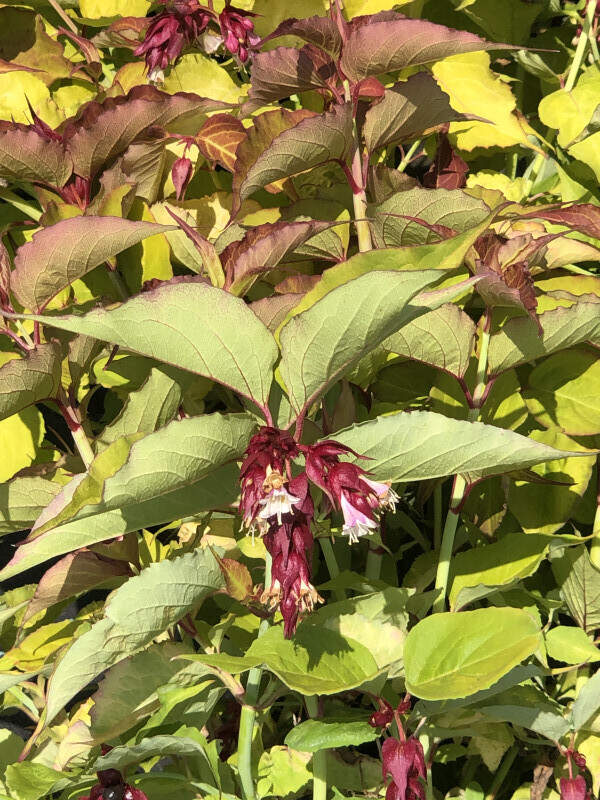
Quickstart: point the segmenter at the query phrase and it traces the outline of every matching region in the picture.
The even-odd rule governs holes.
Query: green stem
[[[369,547],[366,563],[365,572],[367,579],[374,580],[379,580],[381,572],[382,562],[382,554],[376,550],[374,550]]]
[[[10,190],[2,188],[0,191],[0,198],[32,218],[36,223],[42,217],[42,211],[31,203],[29,202]]]
[[[403,172],[414,154],[420,146],[423,140],[419,139],[410,146],[410,147],[402,159],[397,169],[398,172]]]
[[[506,754],[500,766],[496,772],[491,786],[484,800],[494,800],[498,790],[502,788],[503,784],[518,753],[519,747],[515,742]]]
[[[259,668],[254,668],[249,671],[243,705],[241,711],[238,738],[238,768],[244,800],[256,800],[256,795],[252,770],[252,744],[259,692],[263,671]],[[267,552],[265,564],[265,587],[271,584],[271,557]],[[263,620],[259,626],[258,639],[265,633],[269,626],[268,620]]]
[[[71,431],[74,442],[87,470],[88,470],[95,457],[93,450],[82,426],[80,424],[79,427],[72,429]]]
[[[363,178],[362,153],[360,138],[355,117],[353,123],[353,137],[354,135],[352,162],[351,167],[352,176],[355,186],[352,186],[354,215],[359,247],[359,252],[367,252],[373,249],[370,227],[366,218],[367,212],[367,201]],[[346,102],[352,102],[349,83],[346,79],[344,83]]]
[[[332,580],[338,577],[340,573],[339,567],[331,541],[328,536],[323,536],[318,540],[321,547],[330,576]],[[344,589],[335,589],[332,593],[336,601],[346,600],[346,593]]]
[[[442,483],[440,482],[436,484],[434,491],[434,548],[435,552],[439,551],[441,545],[442,529],[442,504],[443,500],[442,493]]]
[[[433,605],[433,611],[437,613],[445,611],[451,561],[460,511],[468,485],[466,481],[462,475],[455,475],[449,509],[442,536],[436,579],[435,588],[442,590]],[[472,422],[477,421],[487,385],[487,375],[488,357],[491,334],[491,309],[487,308],[480,340],[480,350],[479,354],[475,389],[473,395],[472,406],[469,411],[468,419]]]
[[[326,749],[314,752],[312,761],[313,783],[313,800],[326,800],[327,796],[327,772]],[[308,712],[312,719],[320,717],[319,708],[318,697],[314,696],[306,696],[305,701]]]
[[[594,18],[595,8],[595,3],[589,2],[581,33],[570,69],[564,87],[564,91],[571,92],[575,85],[576,79],[584,58],[589,40]]]
[[[114,287],[119,298],[122,302],[128,300],[130,296],[126,286],[118,270],[113,268],[107,261],[106,264],[109,278]]]

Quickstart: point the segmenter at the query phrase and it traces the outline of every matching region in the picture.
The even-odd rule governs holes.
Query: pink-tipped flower
[[[200,6],[197,0],[173,0],[169,3],[164,0],[166,9],[153,18],[146,32],[144,40],[135,50],[134,54],[138,56],[144,56],[150,80],[155,81],[162,80],[164,69],[179,57],[184,48],[196,40],[206,29],[214,14],[210,9]]]
[[[238,57],[242,63],[247,61],[251,50],[259,44],[261,38],[254,32],[254,24],[251,18],[257,15],[227,4],[219,16],[219,21],[224,45],[231,54]]]
[[[393,781],[388,788],[386,795],[386,800],[426,800],[426,780],[427,774],[423,749],[419,741],[412,737],[402,742],[393,738],[386,739],[382,746],[383,772],[384,779],[391,775]]]
[[[342,531],[342,535],[348,536],[348,540],[349,544],[357,543],[361,537],[372,534],[377,527],[377,523],[373,517],[369,505],[361,495],[342,492],[341,497],[341,507],[344,518],[344,525]],[[361,510],[358,506],[367,504],[368,511]]]
[[[171,170],[171,175],[176,193],[177,200],[181,200],[184,196],[188,185],[193,175],[193,165],[190,159],[186,156],[182,156],[175,161]]]
[[[582,774],[574,778],[561,778],[560,783],[560,794],[561,800],[590,800],[590,794],[587,788],[585,779]]]
[[[282,517],[292,513],[294,505],[300,502],[300,498],[296,497],[288,492],[284,485],[277,488],[273,488],[266,497],[260,500],[261,510],[258,515],[259,519],[269,521],[276,517],[278,525],[282,525]]]
[[[398,494],[392,489],[390,483],[386,482],[379,482],[373,481],[363,476],[362,481],[368,485],[375,494],[377,499],[377,507],[394,511],[397,503],[400,499]]]

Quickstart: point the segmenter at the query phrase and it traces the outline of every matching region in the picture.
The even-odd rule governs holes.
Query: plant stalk
[[[333,580],[339,576],[340,571],[330,538],[327,536],[319,537],[319,541],[331,579]],[[341,601],[346,599],[346,594],[345,590],[337,588],[332,593],[336,601]]]
[[[93,450],[81,423],[78,412],[71,404],[65,393],[61,388],[56,399],[57,404],[72,434],[73,440],[87,470],[88,470],[95,457]]]
[[[589,40],[594,18],[595,6],[595,2],[589,2],[587,8],[585,18],[582,26],[582,30],[566,81],[565,82],[564,91],[571,92],[575,85],[576,79],[583,61]]]
[[[353,198],[354,215],[359,247],[359,252],[367,252],[373,249],[370,227],[366,218],[367,212],[367,200],[364,182],[361,144],[355,117],[353,123],[353,132],[354,138],[351,171],[354,184],[352,188]],[[344,83],[346,102],[352,102],[349,83],[346,79]]]
[[[496,772],[491,786],[485,797],[485,800],[495,800],[498,790],[502,788],[504,782],[517,756],[519,748],[518,744],[515,743],[507,752],[500,766]]]
[[[600,570],[600,458],[599,456],[596,463],[597,473],[597,504],[593,527],[590,552],[590,559],[592,564],[596,569]]]
[[[242,790],[244,800],[256,800],[256,795],[252,767],[252,744],[254,728],[256,717],[256,710],[263,671],[259,668],[254,668],[249,671],[243,703],[241,710],[238,738],[238,768]],[[265,563],[265,587],[271,584],[271,556],[267,551]],[[258,632],[258,639],[264,634],[269,626],[268,620],[262,620]]]
[[[42,215],[42,211],[34,205],[21,197],[9,189],[2,188],[0,191],[0,198],[13,206],[30,217],[36,222],[38,222]]]
[[[441,545],[442,531],[442,503],[443,499],[442,494],[442,483],[440,482],[434,487],[434,548],[435,552],[439,551]]]
[[[442,535],[436,579],[435,588],[442,590],[433,605],[433,612],[438,613],[445,611],[451,561],[460,511],[469,485],[463,476],[456,474],[454,479],[449,509]],[[473,393],[472,405],[469,411],[468,419],[471,423],[477,421],[487,385],[487,375],[488,357],[491,334],[491,309],[487,308],[481,336],[475,389]]]
[[[313,777],[313,800],[326,800],[327,796],[327,771],[326,750],[319,750],[313,753],[312,765]],[[317,696],[306,696],[305,699],[306,706],[310,717],[314,719],[320,717],[318,698]]]
[[[400,163],[397,168],[397,172],[403,172],[411,161],[412,157],[422,143],[422,139],[418,139],[412,144],[402,159]]]

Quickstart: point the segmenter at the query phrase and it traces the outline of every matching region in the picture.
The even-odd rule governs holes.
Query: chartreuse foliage
[[[600,791],[600,522],[598,458],[600,451],[600,18],[594,0],[343,0],[239,0],[240,9],[225,0],[25,0],[0,7],[0,536],[0,800],[121,800],[391,797],[395,800],[578,798]],[[292,501],[275,527],[272,494],[293,482]],[[261,463],[260,437],[278,437],[288,450]],[[378,490],[356,479],[361,467]]]

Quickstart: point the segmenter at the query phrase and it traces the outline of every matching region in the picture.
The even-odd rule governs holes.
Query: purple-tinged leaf
[[[312,220],[306,221],[266,223],[250,229],[241,241],[234,242],[226,247],[220,257],[226,275],[225,288],[238,296],[245,294],[259,276],[266,273],[277,266],[286,256],[315,235],[331,227],[336,223]]]
[[[91,590],[117,578],[124,577],[131,574],[129,567],[125,562],[101,557],[87,550],[82,550],[69,554],[52,566],[43,576],[38,584],[34,595],[27,607],[23,620],[25,622],[40,612],[64,600]]]
[[[438,136],[438,146],[433,163],[423,178],[423,185],[428,188],[454,190],[464,188],[467,183],[466,178],[469,172],[469,166],[453,149],[446,133],[442,132]]]
[[[236,216],[241,207],[240,191],[250,170],[262,155],[270,146],[274,139],[285,131],[295,126],[303,120],[315,116],[314,112],[302,109],[291,111],[282,108],[259,115],[254,121],[252,128],[248,129],[247,136],[239,145],[236,152],[236,160],[234,165],[232,219]]]
[[[12,306],[10,300],[10,285],[12,269],[10,256],[6,247],[0,237],[0,309],[11,310]]]
[[[108,99],[101,103],[93,101],[83,106],[76,119],[67,124],[64,134],[65,144],[73,159],[74,171],[82,177],[91,178],[103,167],[107,166],[149,127],[175,128],[184,134],[191,127],[196,132],[210,111],[228,108],[227,104],[186,93],[166,94],[151,86],[135,86],[127,95]]]
[[[215,114],[206,121],[196,136],[195,140],[202,155],[213,164],[219,164],[228,171],[233,172],[236,159],[237,150],[240,144],[246,137],[246,130],[240,120],[229,114]]]
[[[89,66],[93,66],[95,71],[99,76],[102,72],[100,52],[92,41],[65,28],[61,27],[57,32],[72,41],[80,50]]]
[[[600,207],[590,204],[579,204],[566,207],[549,207],[537,209],[525,214],[520,218],[531,219],[541,219],[559,225],[565,226],[594,238],[600,239]]]
[[[257,54],[253,60],[251,84],[249,95],[249,108],[256,108],[282,99],[294,94],[315,89],[325,89],[335,74],[335,66],[332,60],[317,48],[308,45],[300,49],[289,47],[279,47],[273,50]]]
[[[454,110],[450,105],[448,95],[442,91],[431,75],[423,72],[412,76],[406,82],[400,83],[385,91],[383,99],[367,111],[363,131],[366,145],[369,152],[396,142],[413,140],[436,127],[447,122],[465,119],[465,116]]]
[[[359,27],[351,32],[345,44],[341,60],[341,69],[350,80],[358,81],[366,77],[431,63],[455,54],[497,49],[519,49],[510,45],[489,42],[470,32],[456,30],[421,19],[404,18],[390,21],[381,21]]]
[[[369,196],[373,198],[373,202],[378,204],[388,199],[393,195],[399,192],[403,192],[417,187],[418,183],[416,179],[403,172],[390,168],[383,164],[370,165],[368,173],[368,180],[367,185]]]
[[[61,485],[39,476],[29,477],[17,477],[5,483],[0,500],[0,535],[29,529],[43,510],[61,490]]]
[[[336,105],[328,112],[305,120],[280,134],[274,139],[265,151],[261,153],[250,167],[240,183],[234,182],[234,191],[237,191],[237,205],[256,191],[272,183],[326,163],[346,159],[351,149],[353,140],[353,120],[351,104]]]
[[[73,281],[80,278],[105,261],[150,236],[170,230],[171,227],[148,222],[127,220],[115,217],[97,217],[87,216],[68,219],[37,232],[31,240],[18,249],[15,259],[15,267],[11,279],[12,291],[23,306],[31,310],[41,310],[52,298]]]
[[[41,400],[54,397],[60,385],[61,375],[61,346],[54,342],[41,345],[21,357],[9,361],[0,368],[0,421]]]
[[[72,172],[72,161],[59,140],[49,140],[28,126],[16,123],[0,121],[0,177],[10,180],[45,183],[61,188],[68,180]]]
[[[116,47],[121,48],[127,48],[132,50],[138,47],[151,21],[152,18],[127,16],[117,19],[106,28],[100,31],[92,40],[95,45],[100,48]]]
[[[250,307],[267,328],[274,333],[302,297],[302,293],[289,293],[270,296],[254,302],[250,303]]]
[[[304,19],[290,18],[281,22],[275,30],[263,40],[263,44],[277,37],[293,35],[323,50],[336,59],[341,52],[343,41],[335,20],[327,16],[312,16]]]

